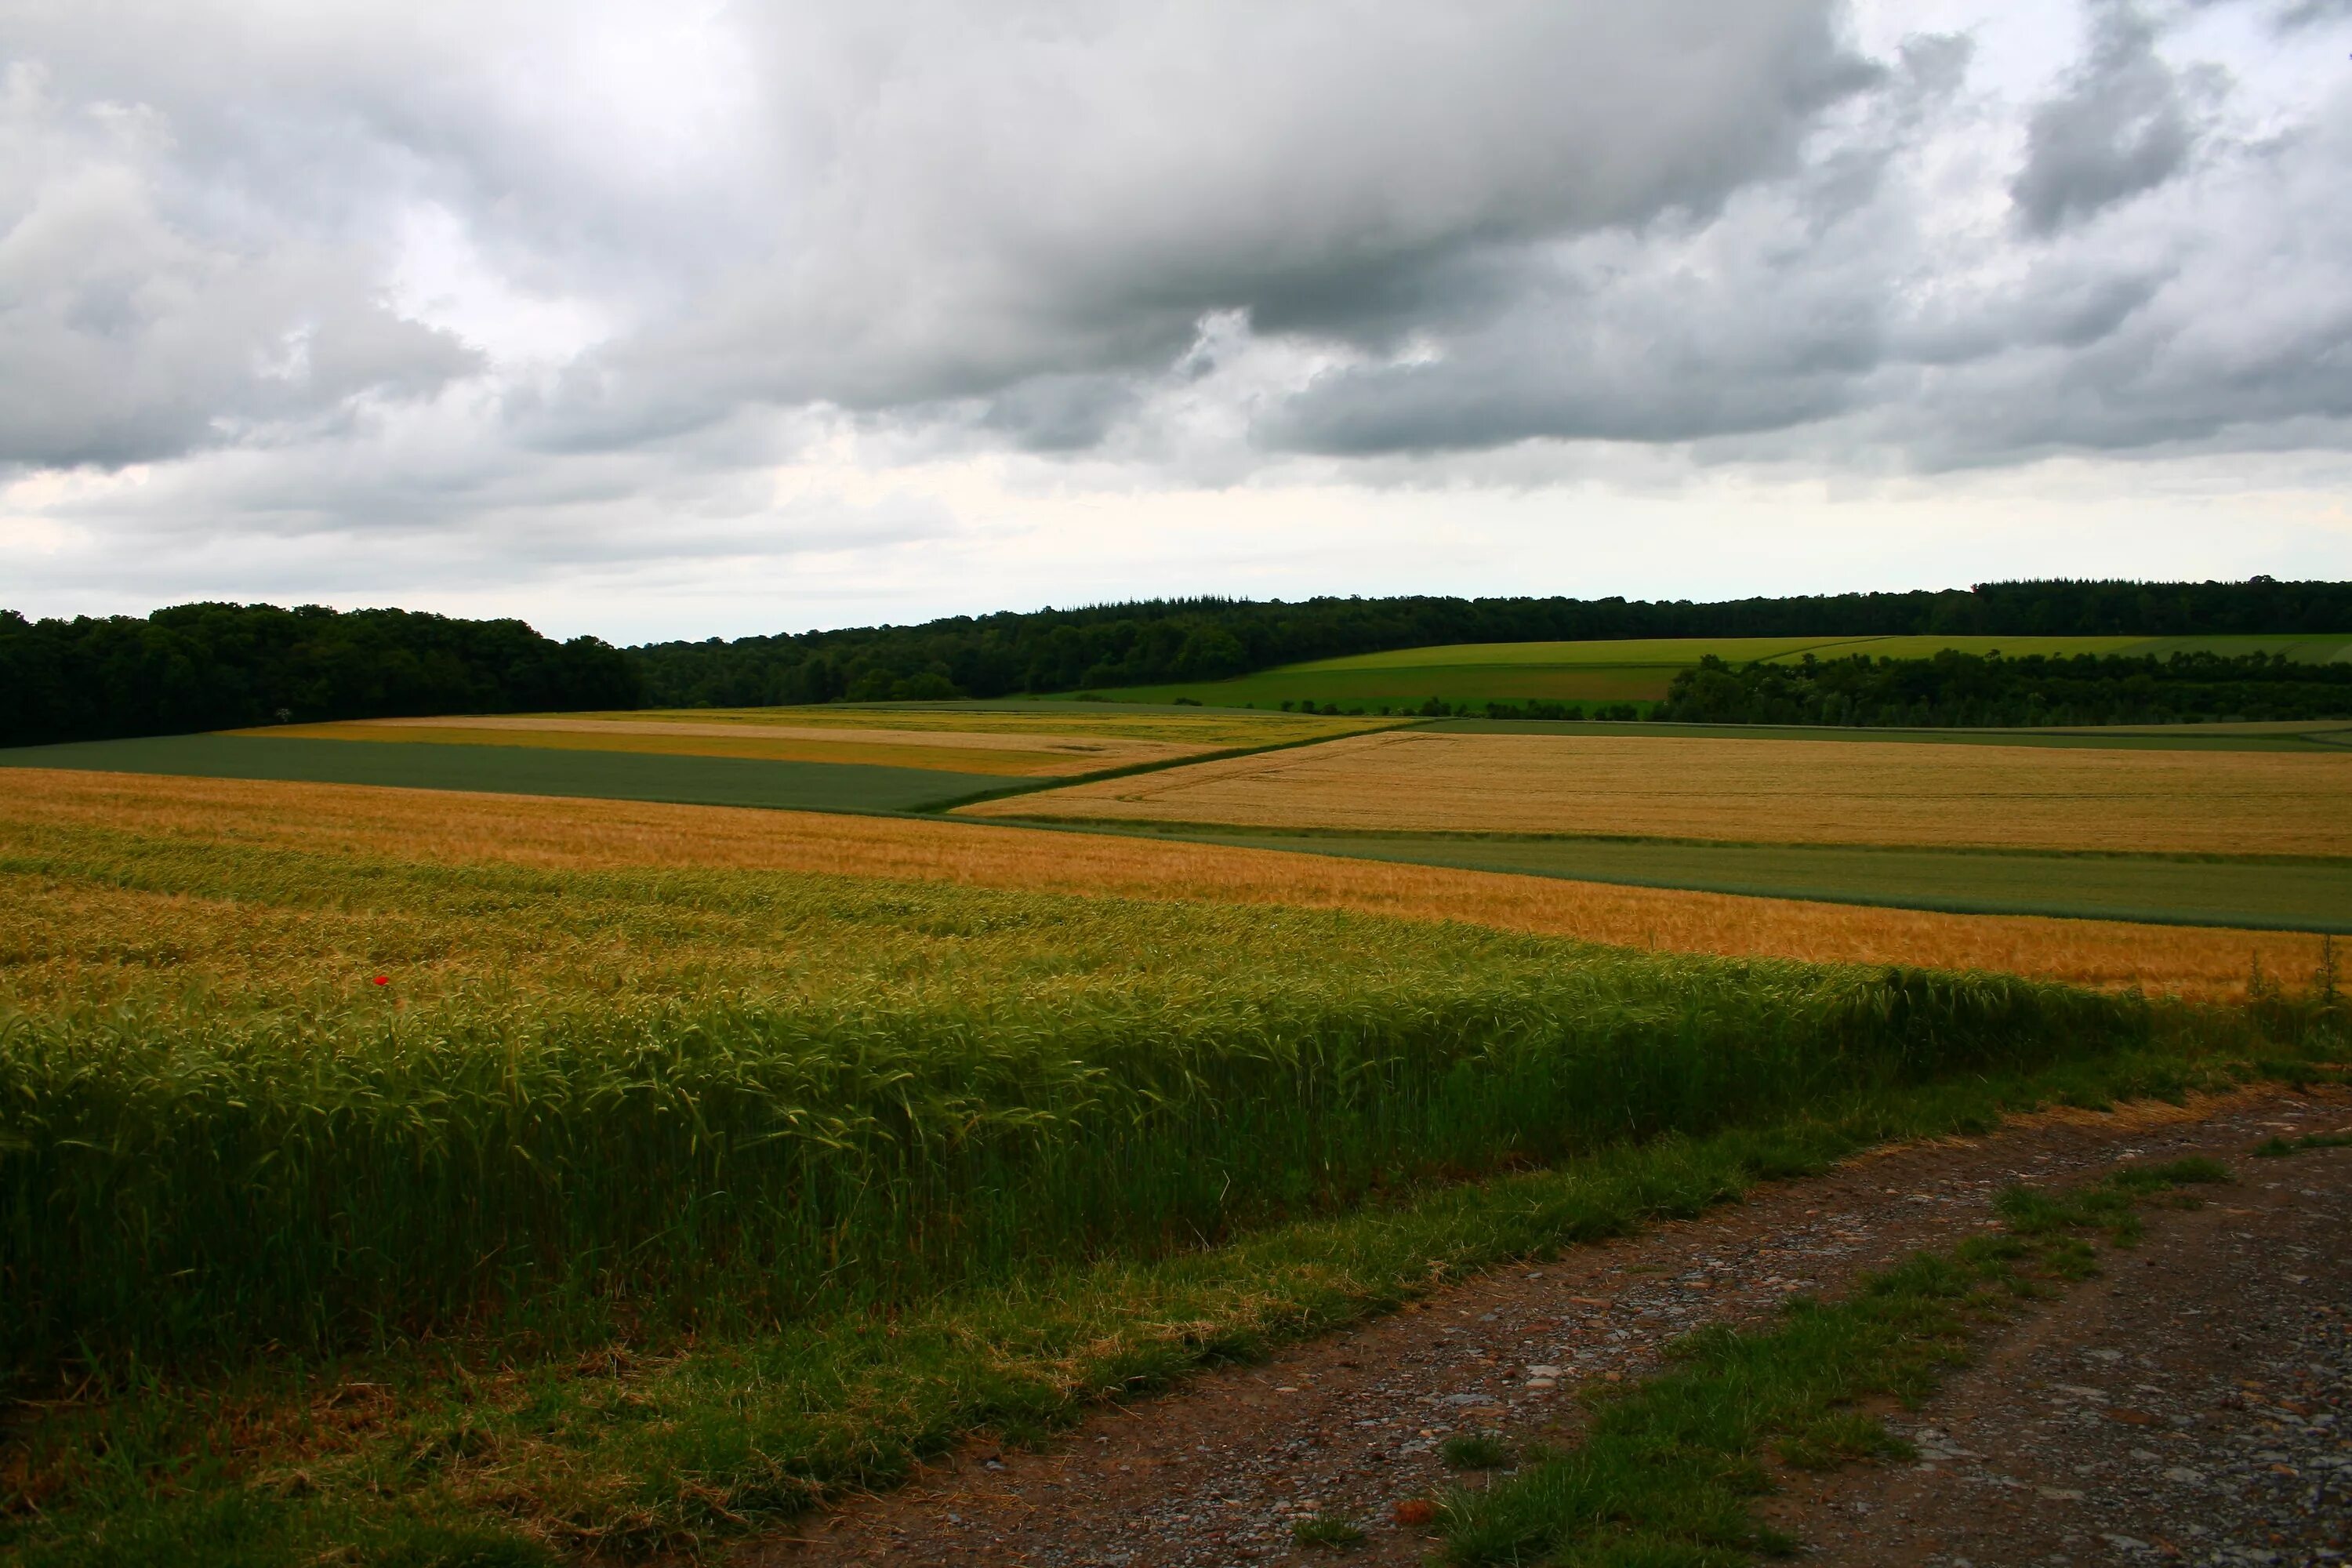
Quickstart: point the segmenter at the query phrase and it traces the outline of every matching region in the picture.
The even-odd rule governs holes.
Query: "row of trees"
[[[2330,633],[2352,631],[2352,584],[2255,580],[2240,584],[2015,583],[1950,591],[1749,599],[1706,604],[1556,598],[1319,598],[1295,604],[1202,598],[951,618],[924,624],[615,648],[586,637],[558,644],[518,620],[469,621],[412,612],[198,603],[135,616],[35,621],[0,611],[0,745],[182,731],[300,720],[441,713],[982,698],[1214,679],[1300,660],[1447,643],[1751,636]],[[1753,706],[1709,687],[1691,701]]]
[[[632,649],[656,706],[713,706],[1011,695],[1208,680],[1301,660],[1446,643],[1750,636],[2025,635],[2206,635],[2239,632],[2322,634],[2352,631],[2352,583],[2280,583],[2259,577],[2244,583],[2162,584],[2064,582],[1991,584],[1967,590],[1747,599],[1707,604],[1557,598],[1318,598],[1294,604],[1200,598],[951,618],[914,626],[652,645]]]
[[[1736,668],[1712,655],[1675,678],[1653,719],[1691,722],[1960,727],[2352,719],[2352,664],[2312,665],[2263,654],[2231,658],[2205,653],[2177,654],[2168,658],[2085,656],[2069,658],[1978,656],[1948,651],[1925,659],[1876,659],[1861,656],[1787,665],[1755,664]]]
[[[628,655],[590,637],[558,644],[515,619],[476,621],[386,608],[341,613],[323,607],[195,604],[159,611],[149,616],[29,620],[18,613],[0,611],[0,746],[192,731],[296,721],[475,712],[631,708],[644,701],[640,669]]]

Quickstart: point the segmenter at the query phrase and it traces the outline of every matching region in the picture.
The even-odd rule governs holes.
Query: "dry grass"
[[[1735,841],[2231,854],[2352,856],[2352,757],[2249,752],[2188,752],[1636,736],[1517,736],[1403,731],[1357,737],[1272,755],[1229,759],[969,807],[973,816],[1173,821],[1263,826],[1620,835]]]
[[[1111,737],[982,733],[960,731],[592,719],[542,716],[495,716],[337,721],[241,731],[262,736],[453,744],[517,745],[535,748],[866,764],[1011,776],[1054,777],[1178,760],[1217,749],[1213,745]]]
[[[37,770],[0,771],[0,854],[14,850],[11,824],[124,828],[168,840],[235,840],[450,864],[503,862],[564,868],[736,867],[1192,901],[1340,908],[1407,919],[1456,921],[1627,946],[1708,953],[1995,970],[2104,987],[2135,985],[2202,999],[2242,995],[2251,963],[2294,983],[2317,965],[2318,938],[2282,933],[2020,917],[1964,916],[1585,883],[1305,855],[967,824],[661,805]],[[182,904],[189,930],[237,917],[229,910]]]

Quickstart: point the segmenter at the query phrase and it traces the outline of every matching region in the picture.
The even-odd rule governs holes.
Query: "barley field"
[[[1568,834],[1789,843],[2324,857],[2352,856],[2352,756],[2240,752],[2117,751],[1669,737],[1449,734],[1404,731],[1345,739],[1303,750],[1192,764],[1139,777],[1103,781],[967,807],[970,816],[1119,822],[1181,822],[1244,826]]]

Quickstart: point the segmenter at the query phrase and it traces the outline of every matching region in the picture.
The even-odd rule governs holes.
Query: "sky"
[[[0,0],[0,605],[35,616],[131,613],[198,598],[404,605],[633,641],[784,631],[1176,595],[1524,594],[1685,598],[1957,585],[2022,576],[2352,578],[2352,0],[1461,0],[1461,4],[868,0],[856,5],[558,0]]]

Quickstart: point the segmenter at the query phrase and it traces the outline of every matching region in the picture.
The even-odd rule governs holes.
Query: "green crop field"
[[[1167,702],[1182,698],[1213,706],[1278,709],[1283,702],[1338,703],[1343,710],[1408,711],[1433,697],[1454,702],[1549,700],[1639,706],[1663,699],[1674,675],[1711,654],[1735,663],[1852,657],[1920,658],[1946,649],[1972,653],[2162,655],[2198,650],[2231,654],[2271,652],[2313,662],[2352,662],[2352,637],[1913,637],[1831,638],[1709,638],[1477,644],[1411,648],[1291,665],[1225,680],[1121,689],[1100,693],[1112,700]]]
[[[241,811],[131,811],[131,793],[54,776],[0,818],[0,1359],[13,1396],[0,1449],[0,1553],[38,1568],[113,1563],[509,1564],[698,1556],[835,1494],[887,1484],[974,1427],[1034,1434],[1083,1405],[1389,1306],[1452,1271],[1696,1209],[1768,1173],[1812,1169],[1874,1139],[1969,1126],[2017,1099],[2174,1089],[2299,1039],[2305,1013],[2203,1009],[2001,977],[1643,954],[1465,925],[1274,906],[1160,902],[698,864],[689,836],[648,866],[503,859],[502,802],[449,800],[482,826],[429,844],[308,827],[311,796],[287,792],[288,836],[253,816],[273,786],[246,786]]]
[[[1486,836],[1468,834],[1225,833],[1194,831],[1160,835],[1192,841],[1638,886],[1976,914],[2042,915],[2165,924],[2352,933],[2352,861],[1945,851],[1874,847],[1754,845],[1614,838]]]
[[[2352,750],[2352,724],[2340,721],[1969,729],[1595,721],[1507,721],[1452,719],[1422,721],[1416,727],[1434,731],[1468,734],[1549,735],[1569,738],[1615,735],[1738,740],[1786,739],[1838,742],[1983,745],[2147,751],[2238,751],[2323,753]]]
[[[889,811],[922,808],[1004,787],[1004,777],[920,768],[606,751],[555,751],[541,746],[383,742],[359,743],[326,739],[221,733],[96,742],[0,751],[0,767],[50,768],[739,805],[847,811]]]

